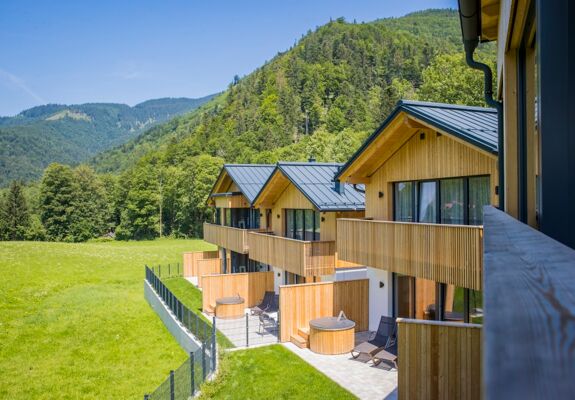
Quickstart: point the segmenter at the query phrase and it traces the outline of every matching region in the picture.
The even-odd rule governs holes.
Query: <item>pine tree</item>
[[[0,235],[4,240],[21,240],[25,239],[27,230],[30,224],[30,217],[27,203],[24,196],[22,183],[17,181],[13,181],[10,186],[9,190],[0,208],[2,222],[1,227],[2,232]]]
[[[57,241],[64,240],[73,240],[70,236],[70,228],[73,220],[72,215],[74,207],[74,202],[76,194],[76,187],[73,173],[70,167],[55,163],[53,163],[46,168],[42,179],[40,191],[40,211],[41,221],[46,229],[48,239]]]

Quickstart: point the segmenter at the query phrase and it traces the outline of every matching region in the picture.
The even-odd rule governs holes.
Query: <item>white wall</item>
[[[383,315],[388,316],[392,316],[392,273],[384,270],[367,267],[366,275],[369,280],[369,331],[377,331],[380,318]],[[380,282],[384,283],[381,289],[380,287]]]
[[[274,290],[276,294],[279,294],[279,287],[280,285],[284,285],[285,280],[284,275],[284,270],[276,267],[272,268],[274,275]]]

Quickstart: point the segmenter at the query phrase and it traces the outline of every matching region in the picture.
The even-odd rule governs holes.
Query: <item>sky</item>
[[[245,76],[281,51],[288,49],[309,30],[342,16],[348,21],[366,22],[381,18],[401,16],[413,11],[431,8],[457,8],[457,0],[310,0],[306,1],[276,0],[213,1],[204,0],[0,0],[0,116],[10,116],[30,107],[47,103],[72,104],[91,102],[112,102],[133,105],[149,99],[165,97],[200,97],[224,90],[235,75]]]

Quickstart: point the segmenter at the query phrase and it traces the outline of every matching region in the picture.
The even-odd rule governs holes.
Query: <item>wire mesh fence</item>
[[[223,334],[232,342],[235,347],[246,347],[270,344],[278,342],[279,322],[279,313],[268,314],[252,315],[250,311],[238,318],[228,319],[216,318],[216,323],[219,331]]]
[[[164,279],[162,278],[183,277],[183,265],[179,263],[169,263],[167,264],[154,266],[146,267],[151,269],[154,274],[159,278]]]
[[[200,342],[204,343],[208,342],[213,345],[215,353],[215,326],[207,321],[199,315],[193,312],[187,307],[168,289],[159,276],[160,270],[154,270],[146,265],[146,280],[154,289],[167,306],[172,312],[178,321],[196,337]],[[176,276],[172,274],[170,277]],[[166,274],[164,278],[168,277]]]
[[[213,372],[212,365],[215,364],[211,361],[212,355],[206,349],[205,345],[199,349],[189,355],[189,356],[176,370],[170,371],[169,375],[162,384],[158,386],[154,392],[144,395],[144,400],[186,400],[195,395],[198,391],[200,386]]]

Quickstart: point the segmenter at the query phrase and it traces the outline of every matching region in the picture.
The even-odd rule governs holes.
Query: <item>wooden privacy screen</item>
[[[197,260],[204,259],[210,259],[219,258],[219,253],[216,249],[216,251],[207,251],[189,252],[183,253],[184,277],[194,277],[198,276],[196,267],[197,265]]]
[[[201,276],[202,294],[202,309],[206,312],[212,312],[217,298],[233,296],[239,296],[244,298],[246,307],[252,307],[260,303],[264,296],[265,292],[274,290],[274,277],[273,272],[260,272],[227,274],[207,275]]]
[[[372,267],[402,274],[482,291],[483,249],[483,228],[479,226],[415,223],[368,220],[338,219],[337,224],[337,252],[341,259]]]
[[[296,334],[299,328],[309,329],[309,321],[316,318],[330,316],[337,316],[342,309],[348,318],[356,323],[356,331],[368,331],[369,319],[369,279],[358,280],[314,283],[294,285],[280,286],[280,340],[284,342],[289,341],[291,336]]]
[[[196,265],[196,271],[198,279],[197,284],[201,288],[202,281],[201,277],[205,275],[220,274],[221,272],[221,258],[214,258],[212,259],[201,259],[197,260]]]
[[[407,400],[414,399],[445,399],[478,400],[482,398],[482,362],[481,355],[482,351],[481,338],[482,334],[481,325],[407,319],[398,318],[398,393],[399,399]]]

